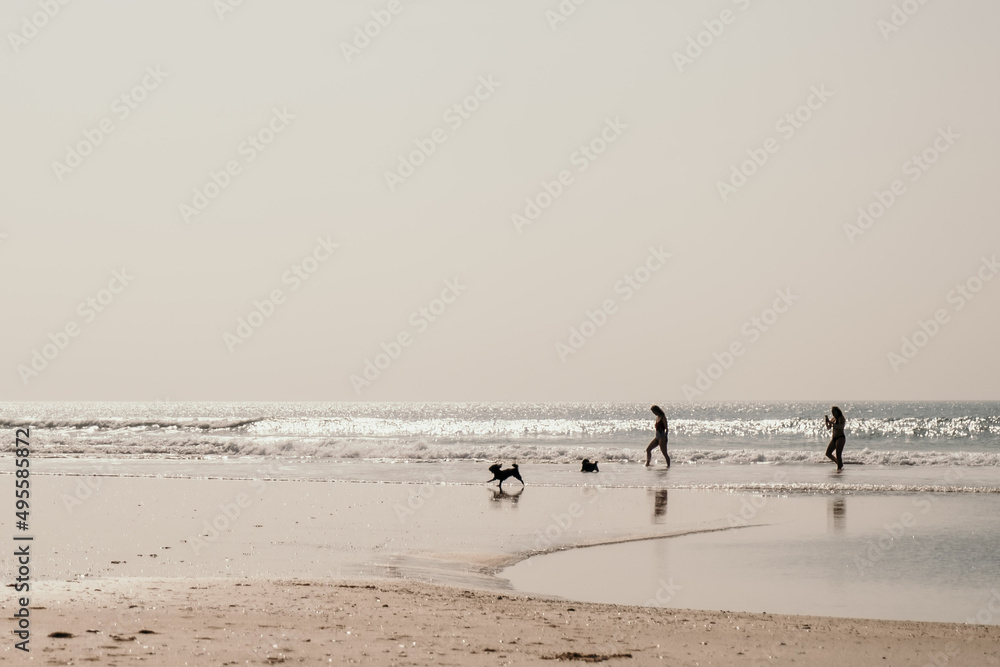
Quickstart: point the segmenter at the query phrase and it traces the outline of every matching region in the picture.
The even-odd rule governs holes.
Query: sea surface
[[[29,425],[32,430],[33,454],[44,472],[92,472],[100,460],[102,474],[146,474],[197,477],[264,476],[281,479],[423,482],[433,474],[442,483],[480,483],[488,462],[517,463],[535,484],[578,485],[580,460],[599,461],[603,471],[593,482],[618,486],[678,486],[813,491],[835,489],[873,492],[934,489],[1000,493],[1000,402],[841,403],[848,420],[845,474],[836,477],[824,454],[830,436],[823,423],[829,404],[772,402],[664,405],[669,420],[671,475],[664,475],[660,453],[654,452],[660,474],[651,474],[640,465],[653,432],[653,416],[645,404],[603,403],[237,403],[160,401],[141,403],[0,403],[0,422],[6,430]]]

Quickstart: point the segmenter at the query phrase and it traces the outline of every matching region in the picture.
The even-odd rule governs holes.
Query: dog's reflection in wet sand
[[[490,501],[497,504],[496,507],[502,507],[504,503],[509,502],[512,507],[516,508],[519,500],[519,497],[525,488],[522,486],[513,493],[509,493],[500,488],[490,488],[491,494]]]

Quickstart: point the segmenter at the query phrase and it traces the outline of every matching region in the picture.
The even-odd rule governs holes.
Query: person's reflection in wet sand
[[[828,507],[828,528],[841,533],[846,527],[846,499],[842,496],[838,496],[829,498]]]
[[[505,502],[509,501],[511,507],[516,509],[520,496],[524,489],[524,486],[511,493],[509,493],[501,489],[490,487],[491,495],[490,500],[494,508],[502,508]]]
[[[655,491],[654,499],[653,518],[653,523],[663,523],[666,517],[668,500],[668,491],[665,489],[659,489]]]

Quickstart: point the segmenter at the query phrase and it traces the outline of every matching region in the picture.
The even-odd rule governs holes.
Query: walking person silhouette
[[[842,453],[846,442],[846,437],[844,431],[846,423],[846,419],[843,413],[839,407],[833,406],[831,410],[833,417],[825,416],[825,424],[827,429],[832,431],[832,438],[826,451],[826,457],[830,459],[836,463],[838,471],[843,469]],[[835,450],[836,456],[833,455]]]
[[[665,458],[667,468],[670,468],[670,458],[667,450],[668,438],[668,422],[664,412],[658,405],[652,405],[651,410],[657,417],[655,424],[655,437],[649,444],[646,449],[646,461],[645,466],[651,466],[651,453],[658,445]]]

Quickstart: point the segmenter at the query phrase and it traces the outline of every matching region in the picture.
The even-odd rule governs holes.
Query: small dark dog
[[[597,460],[592,463],[587,459],[582,460],[582,467],[581,472],[599,472]]]
[[[500,480],[499,488],[502,488],[503,481],[511,477],[513,477],[522,483],[522,487],[524,484],[523,480],[520,476],[517,463],[513,464],[511,468],[505,470],[501,469],[501,464],[498,463],[493,465],[489,466],[488,470],[493,473],[493,478],[487,482],[491,482],[495,480]]]

